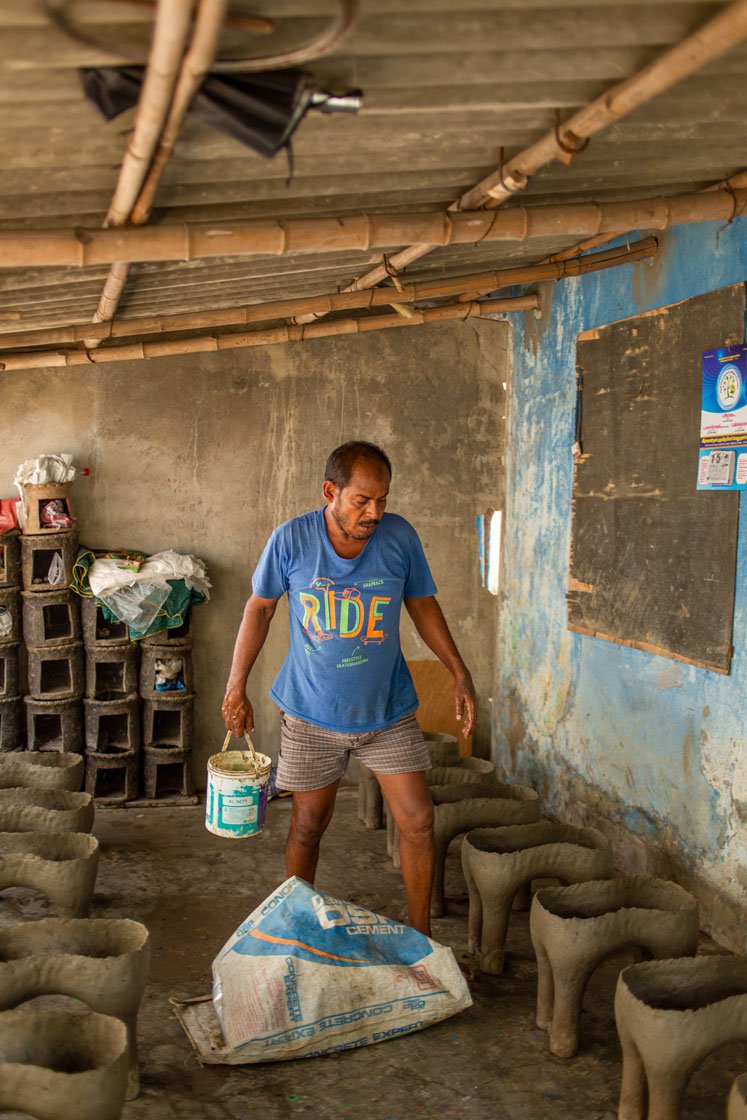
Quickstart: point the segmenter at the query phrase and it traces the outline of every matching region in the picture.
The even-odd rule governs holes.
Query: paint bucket
[[[229,730],[220,752],[211,756],[208,762],[205,826],[208,830],[218,836],[232,838],[244,838],[257,835],[264,828],[271,764],[271,759],[266,755],[256,752],[249,734],[244,734],[249,750],[227,750],[232,734]]]

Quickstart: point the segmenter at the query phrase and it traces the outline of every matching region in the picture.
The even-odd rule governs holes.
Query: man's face
[[[347,485],[342,490],[329,481],[324,484],[324,495],[328,502],[331,514],[337,526],[347,537],[360,541],[367,541],[373,533],[385,510],[390,483],[390,476],[384,465],[363,459],[357,462]]]

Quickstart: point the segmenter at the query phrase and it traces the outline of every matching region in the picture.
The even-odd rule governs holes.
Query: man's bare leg
[[[289,877],[297,876],[313,885],[319,854],[319,847],[321,839],[333,815],[337,790],[340,780],[319,789],[293,793],[290,829],[288,834],[285,852],[287,873]]]
[[[431,936],[430,910],[432,885],[434,872],[433,805],[424,770],[391,775],[377,774],[377,778],[400,832],[400,860],[408,907],[408,919],[411,926],[427,936]]]

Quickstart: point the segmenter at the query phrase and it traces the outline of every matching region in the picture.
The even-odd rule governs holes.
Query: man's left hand
[[[475,729],[477,714],[477,698],[471,677],[467,675],[466,677],[459,677],[455,679],[454,691],[456,719],[462,722],[462,733],[464,737],[469,736]]]

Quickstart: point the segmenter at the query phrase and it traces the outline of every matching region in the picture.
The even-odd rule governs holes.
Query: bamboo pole
[[[118,180],[105,222],[106,226],[122,226],[128,219],[144,180],[166,120],[190,27],[195,0],[159,0],[156,13],[152,43],[136,112],[135,124],[120,171]]]
[[[0,348],[81,342],[95,332],[99,340],[226,326],[242,326],[303,313],[324,313],[389,306],[396,297],[397,304],[408,305],[417,301],[469,294],[471,299],[517,284],[586,274],[652,257],[658,253],[658,242],[653,236],[641,240],[628,247],[620,247],[566,262],[521,266],[440,280],[404,285],[401,292],[379,288],[357,293],[337,293],[256,304],[229,309],[115,320],[94,325],[82,324],[0,333]]]
[[[621,235],[622,230],[612,233],[607,233],[581,242],[570,248],[548,257],[544,263],[562,262],[576,257],[587,251],[608,243]],[[727,179],[711,185],[705,188],[702,193],[718,190],[741,189],[747,188],[747,171],[743,171]]]
[[[281,257],[293,254],[358,250],[367,251],[400,243],[414,233],[419,243],[433,246],[524,241],[573,235],[592,237],[600,234],[665,229],[678,225],[717,220],[729,221],[744,214],[747,207],[747,189],[728,190],[604,203],[592,202],[529,207],[517,206],[497,212],[441,212],[366,215],[278,220],[274,219],[241,220],[231,223],[186,223],[118,229],[89,229],[0,232],[0,268],[59,266],[83,267],[121,261],[188,261],[234,256],[269,255]]]
[[[536,294],[517,297],[448,305],[444,307],[413,311],[408,319],[398,314],[331,320],[306,326],[287,324],[274,328],[227,335],[206,335],[177,340],[134,343],[90,350],[71,349],[0,353],[0,370],[8,371],[33,368],[67,367],[133,360],[145,360],[160,357],[248,348],[341,335],[348,335],[479,317],[490,317],[503,312],[528,310],[540,306]]]
[[[619,119],[727,52],[747,37],[747,0],[738,0],[633,76],[616,85],[575,114],[558,129],[548,132],[541,140],[522,151],[452,203],[450,210],[473,210],[485,205],[489,208],[497,207],[527,187],[530,176],[556,159],[569,163],[581,143],[610,123]],[[431,244],[412,244],[388,257],[387,266],[379,265],[360,276],[343,290],[357,291],[376,286],[389,278],[392,270],[400,272],[432,250]]]
[[[178,69],[171,76],[170,98],[160,119],[158,131],[153,133],[147,163],[140,164],[138,177],[130,182],[130,189],[116,212],[117,220],[109,224],[122,225],[128,220],[138,225],[147,221],[155,192],[175,143],[191,100],[202,82],[217,49],[219,35],[226,13],[228,0],[200,0],[191,44]],[[93,321],[97,323],[113,319],[120,302],[129,274],[129,262],[119,260],[112,263]],[[89,347],[98,346],[98,339],[92,335],[85,341]]]

